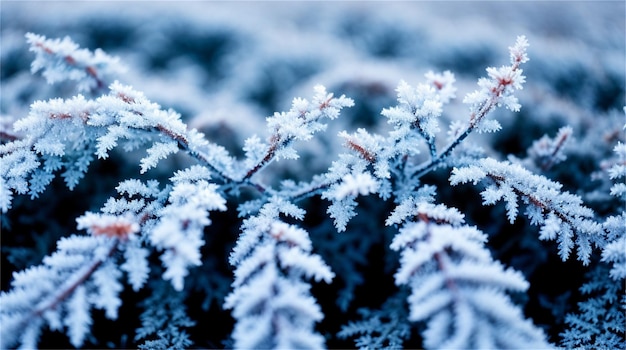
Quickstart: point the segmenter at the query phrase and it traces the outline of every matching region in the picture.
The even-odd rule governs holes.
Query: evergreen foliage
[[[626,158],[624,106],[584,133],[575,125],[560,125],[525,141],[526,152],[493,151],[502,133],[506,136],[514,118],[530,118],[533,108],[522,95],[536,78],[525,70],[533,59],[528,38],[521,34],[508,49],[508,63],[499,67],[487,67],[475,90],[464,95],[461,109],[455,101],[467,82],[466,72],[427,71],[419,83],[412,72],[391,82],[383,67],[355,82],[345,66],[326,79],[319,72],[340,45],[331,43],[306,59],[278,47],[286,62],[248,61],[241,57],[220,57],[221,51],[233,44],[219,35],[246,45],[246,38],[228,32],[234,29],[217,24],[209,33],[200,33],[207,46],[194,54],[211,61],[241,61],[257,91],[222,73],[222,82],[238,94],[207,97],[201,107],[219,113],[219,102],[261,98],[272,107],[275,90],[294,87],[292,70],[312,75],[310,98],[293,97],[289,110],[268,115],[264,124],[245,119],[251,109],[231,107],[218,132],[188,115],[189,111],[166,107],[149,99],[150,92],[123,83],[134,60],[122,66],[118,57],[80,47],[69,36],[59,40],[27,32],[25,41],[34,55],[30,72],[43,75],[55,94],[36,99],[22,117],[2,116],[0,127],[0,208],[2,215],[3,270],[12,274],[0,293],[0,348],[48,346],[50,332],[64,333],[71,347],[103,346],[149,349],[228,347],[243,349],[316,349],[328,347],[461,349],[476,348],[625,348],[626,276]],[[546,325],[530,307],[547,298],[533,288],[538,284],[532,267],[516,264],[503,239],[530,252],[513,251],[542,263],[551,257],[587,273],[554,323]],[[49,207],[29,215],[28,210],[66,190],[83,191],[82,185],[94,193],[74,219],[76,226],[54,231]],[[358,37],[358,28],[346,27],[343,35],[392,47],[366,46],[372,55],[409,55],[387,37],[404,40],[396,33],[377,32],[382,38]],[[20,230],[44,219],[56,246],[38,255]],[[577,184],[566,171],[586,156],[593,160],[595,187]],[[100,338],[102,322],[118,322],[123,330],[108,338]],[[152,52],[152,65],[176,66],[163,52]],[[283,70],[273,85],[256,76],[277,67]],[[357,115],[367,108],[375,109],[378,120],[369,125]],[[384,105],[376,103],[376,88],[388,95]],[[306,37],[310,46],[320,50],[322,43]],[[312,79],[327,80],[335,93]],[[231,127],[240,128],[232,139],[227,136]],[[462,60],[480,52],[462,52]],[[602,147],[575,148],[577,143]],[[147,39],[144,50],[156,50]]]

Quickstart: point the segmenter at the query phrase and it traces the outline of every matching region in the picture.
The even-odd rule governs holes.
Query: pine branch
[[[276,113],[271,117],[267,118],[268,129],[272,131],[265,153],[259,160],[254,160],[251,167],[244,174],[241,182],[248,180],[255,174],[276,159],[285,158],[297,159],[297,155],[291,147],[292,143],[297,140],[309,140],[313,134],[326,128],[326,124],[319,122],[324,118],[333,119],[337,118],[341,109],[345,107],[351,107],[354,103],[351,99],[344,97],[334,98],[332,93],[327,93],[323,86],[317,85],[315,89],[315,95],[311,102],[305,99],[297,98],[293,100],[292,107],[288,112]]]
[[[483,122],[489,113],[503,104],[509,109],[516,112],[521,108],[517,100],[513,95],[514,90],[520,90],[525,82],[525,78],[522,74],[523,70],[519,68],[521,64],[529,61],[526,51],[528,43],[524,36],[520,36],[514,46],[509,48],[511,59],[511,66],[503,66],[498,69],[491,67],[487,69],[490,79],[482,78],[479,81],[480,90],[466,96],[464,102],[472,105],[468,123],[465,129],[451,142],[447,145],[441,153],[429,161],[417,167],[409,176],[418,179],[434,169],[450,156],[455,149]]]
[[[248,219],[243,232],[231,257],[231,264],[236,266],[233,290],[226,298],[225,308],[233,309],[233,315],[237,321],[233,334],[236,348],[306,348],[315,349],[323,347],[324,341],[322,336],[314,332],[314,323],[321,320],[323,315],[315,300],[310,295],[310,286],[302,280],[313,277],[316,281],[323,280],[329,284],[334,275],[318,255],[311,255],[311,243],[306,232],[299,228],[271,219],[272,215]],[[248,243],[251,238],[258,241],[252,245]]]
[[[493,204],[499,200],[504,199],[507,204],[507,214],[510,222],[514,221],[518,213],[517,201],[520,197],[529,208],[525,213],[531,220],[532,224],[542,225],[540,239],[558,239],[561,258],[566,260],[574,243],[578,246],[578,258],[585,264],[590,263],[591,243],[602,246],[604,241],[604,234],[600,225],[593,221],[594,214],[592,210],[582,205],[582,201],[579,197],[566,192],[561,192],[561,185],[542,176],[533,174],[519,165],[508,162],[499,162],[490,158],[478,160],[475,165],[453,169],[449,182],[453,185],[470,182],[476,183],[486,178],[493,182],[482,193],[484,204]],[[577,238],[572,238],[575,232]]]
[[[44,259],[43,266],[32,267],[15,275],[12,283],[13,291],[0,293],[0,302],[3,306],[0,315],[3,325],[0,339],[3,348],[10,347],[17,343],[26,344],[36,344],[40,329],[46,321],[52,329],[58,329],[62,327],[60,323],[62,312],[76,313],[76,320],[66,319],[68,330],[73,345],[77,347],[82,345],[91,320],[87,309],[92,303],[94,307],[106,309],[108,318],[116,318],[120,290],[115,273],[109,276],[104,284],[98,282],[98,270],[104,266],[115,271],[115,267],[107,264],[122,243],[139,230],[137,225],[125,218],[109,217],[96,217],[87,215],[79,220],[79,228],[87,228],[91,236],[71,236],[58,242],[58,252]],[[85,284],[95,285],[89,293],[88,302],[71,302],[78,291],[77,297],[86,298]]]
[[[522,292],[530,286],[519,272],[504,268],[497,262],[492,260],[491,255],[484,245],[486,236],[475,228],[464,225],[457,211],[429,204],[415,203],[412,216],[418,221],[406,221],[392,242],[391,249],[401,252],[401,265],[395,275],[396,284],[410,286],[412,292],[408,299],[410,307],[409,321],[426,321],[427,327],[423,334],[425,347],[458,349],[475,348],[549,348],[545,335],[529,321],[524,318],[520,309],[512,304],[505,291]]]
[[[103,51],[98,49],[93,53],[84,49],[79,49],[79,46],[66,37],[62,40],[56,39],[47,39],[43,36],[30,33],[26,34],[27,41],[30,45],[30,51],[36,52],[36,58],[33,62],[31,69],[33,73],[43,69],[43,75],[50,84],[66,80],[77,80],[79,91],[90,91],[94,93],[105,89],[108,85],[105,79],[110,75],[116,75],[126,70],[118,64],[119,59],[108,56]]]

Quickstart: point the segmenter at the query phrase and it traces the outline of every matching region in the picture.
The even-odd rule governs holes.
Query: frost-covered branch
[[[166,269],[163,275],[163,279],[170,280],[174,288],[180,292],[183,288],[184,277],[188,274],[188,267],[202,265],[200,249],[204,244],[203,236],[205,227],[210,226],[212,222],[208,216],[211,211],[226,211],[226,200],[219,194],[218,185],[210,183],[211,173],[206,167],[195,165],[187,169],[176,172],[171,179],[172,185],[160,190],[156,181],[146,183],[133,179],[122,182],[117,188],[122,198],[110,198],[102,209],[103,212],[119,215],[130,214],[140,217],[145,240],[157,250],[162,251],[161,260]]]
[[[122,288],[119,279],[123,270],[128,273],[128,283],[137,291],[145,284],[149,271],[147,258],[149,253],[142,245],[142,238],[136,234],[142,232],[152,246],[163,251],[161,259],[166,269],[162,278],[171,281],[174,288],[180,291],[189,266],[201,264],[200,248],[203,244],[203,229],[211,223],[208,217],[209,211],[225,209],[225,201],[215,192],[217,185],[207,183],[210,176],[206,168],[198,166],[176,173],[172,180],[174,185],[164,191],[159,189],[156,182],[143,183],[137,180],[129,180],[121,183],[116,190],[129,198],[140,195],[137,199],[110,199],[102,209],[104,214],[87,213],[77,220],[79,229],[86,229],[92,236],[72,236],[60,241],[57,252],[44,260],[44,265],[32,268],[14,276],[13,291],[2,294],[2,307],[3,330],[12,331],[28,324],[27,332],[19,339],[13,334],[2,337],[6,344],[19,343],[27,347],[36,347],[41,322],[47,322],[54,331],[67,326],[71,342],[77,347],[82,345],[91,323],[89,306],[105,309],[107,317],[113,319],[117,318],[117,309],[121,304],[118,295]],[[112,256],[115,251],[122,251],[125,261],[119,267]],[[61,313],[76,316],[67,318],[67,324],[60,323],[63,318]]]
[[[357,337],[354,344],[360,349],[404,349],[403,343],[411,336],[411,327],[406,321],[408,314],[408,310],[406,310],[406,297],[405,293],[399,293],[386,301],[379,310],[362,309],[358,310],[363,320],[344,325],[338,335],[341,338]]]
[[[435,157],[428,162],[419,166],[412,174],[418,179],[436,167],[452,154],[453,150],[463,142],[473,131],[492,132],[500,129],[500,125],[497,121],[486,118],[492,110],[503,105],[514,112],[518,112],[522,108],[514,94],[515,90],[521,90],[525,81],[525,77],[522,73],[521,64],[529,60],[526,51],[528,44],[526,36],[519,36],[514,46],[509,48],[511,65],[498,68],[492,67],[487,68],[488,78],[481,78],[478,82],[480,89],[467,95],[463,102],[470,105],[470,115],[468,123],[464,130],[457,132],[457,136]]]
[[[400,205],[400,210],[406,214],[396,213],[395,218],[405,217],[411,207],[412,215],[416,220],[409,219],[394,238],[390,248],[401,252],[401,265],[395,275],[396,284],[409,286],[412,292],[408,299],[410,306],[409,321],[426,321],[427,327],[423,334],[425,347],[434,349],[501,348],[550,348],[543,332],[524,317],[520,309],[513,304],[505,292],[523,292],[530,286],[520,273],[511,269],[506,269],[499,263],[491,258],[491,254],[484,246],[486,236],[476,228],[465,225],[463,217],[458,211],[439,205],[411,202]]]
[[[27,33],[26,37],[31,49],[37,55],[32,64],[31,69],[33,73],[42,70],[47,82],[51,84],[67,80],[76,81],[78,90],[94,92],[98,90],[104,90],[108,86],[107,77],[117,75],[123,72],[124,68],[119,65],[119,59],[108,56],[103,50],[98,49],[93,52],[81,48],[68,37],[62,39],[47,39],[43,36],[31,33]]]
[[[625,290],[626,282],[626,212],[622,210],[619,214],[610,216],[601,224],[607,238],[606,243],[602,248],[601,260],[602,264],[598,265],[587,274],[588,281],[579,288],[582,294],[589,297],[585,300],[578,303],[578,309],[576,313],[568,313],[565,319],[568,328],[560,334],[562,338],[564,346],[573,348],[592,347],[622,348],[626,337],[626,294]],[[623,205],[626,200],[623,189],[624,185],[623,180],[626,176],[626,147],[619,141],[614,149],[615,157],[613,164],[607,171],[610,179],[617,182],[610,189],[611,195],[621,199]]]
[[[75,235],[59,240],[57,252],[45,258],[42,265],[33,267],[18,273],[14,273],[11,292],[0,293],[0,319],[2,326],[0,340],[3,348],[11,347],[17,343],[26,348],[36,348],[41,328],[47,323],[52,330],[59,330],[66,328],[72,344],[77,347],[82,346],[92,323],[90,308],[103,309],[107,318],[116,320],[121,302],[119,295],[123,287],[120,282],[121,272],[112,258],[113,254],[129,241],[134,239],[139,226],[131,219],[111,216],[98,216],[87,215],[78,219],[78,227],[87,229],[91,235],[87,236]]]
[[[187,316],[184,302],[187,293],[176,291],[168,284],[161,280],[154,282],[150,287],[153,291],[152,295],[144,300],[141,304],[145,311],[140,315],[141,325],[137,330],[135,340],[145,340],[144,343],[139,345],[139,349],[145,350],[160,349],[178,349],[189,348],[192,343],[188,333],[183,329],[193,327],[196,323]]]
[[[505,200],[508,220],[512,223],[518,215],[518,202],[520,198],[527,207],[524,214],[530,218],[533,225],[541,225],[540,238],[547,240],[557,240],[559,244],[559,254],[563,260],[567,259],[575,243],[577,247],[578,257],[585,265],[590,262],[592,244],[601,245],[605,238],[600,225],[594,221],[594,214],[592,210],[584,206],[580,197],[563,191],[561,185],[542,176],[533,174],[519,165],[508,162],[500,162],[491,158],[478,160],[475,165],[453,169],[449,182],[453,185],[470,182],[476,184],[480,181],[485,180],[489,183],[486,188],[481,194],[483,198],[483,204],[493,204],[500,200]]]
[[[272,133],[267,144],[263,143],[256,137],[249,138],[244,149],[247,153],[246,164],[248,169],[243,176],[243,180],[249,179],[260,170],[274,160],[287,159],[297,159],[298,156],[291,143],[298,140],[305,141],[310,140],[314,133],[324,130],[327,125],[321,122],[324,117],[332,120],[338,117],[341,109],[345,107],[350,107],[355,104],[352,100],[343,96],[336,98],[322,86],[318,85],[314,87],[315,95],[311,101],[299,97],[293,100],[291,109],[287,112],[277,113],[267,119],[267,126]]]
[[[570,313],[566,315],[565,321],[568,326],[561,334],[563,346],[569,348],[592,348],[603,347],[617,349],[623,347],[626,334],[626,295],[624,291],[625,280],[623,275],[621,279],[614,280],[608,277],[608,269],[604,266],[599,266],[586,275],[590,278],[580,289],[582,294],[588,296],[588,299],[578,303],[578,313]]]
[[[570,126],[560,128],[555,137],[551,138],[545,135],[540,139],[534,142],[528,152],[529,157],[537,167],[544,171],[551,169],[555,165],[565,160],[564,148],[566,144],[568,144],[572,138],[573,129]]]
[[[20,194],[28,193],[36,198],[52,180],[59,169],[66,168],[62,175],[69,188],[73,188],[84,175],[95,156],[106,159],[113,148],[120,146],[127,152],[143,147],[147,148],[147,155],[140,160],[140,172],[143,173],[156,166],[158,162],[182,148],[211,170],[213,174],[224,181],[232,181],[234,162],[222,147],[211,144],[204,139],[204,135],[194,129],[188,130],[176,112],[162,110],[159,105],[148,101],[143,94],[116,82],[111,85],[109,93],[94,100],[89,100],[80,95],[68,100],[55,99],[33,103],[29,116],[16,122],[14,128],[27,134],[27,138],[0,145],[1,164],[0,168],[2,193],[0,200],[3,212],[9,210],[13,192]]]
[[[27,39],[36,57],[31,71],[40,72],[51,83],[69,81],[86,95],[35,101],[26,116],[9,125],[0,120],[0,208],[3,214],[13,214],[17,195],[41,196],[59,174],[71,190],[86,176],[91,162],[110,157],[113,152],[138,154],[134,176],[126,170],[113,195],[98,209],[77,218],[78,228],[88,233],[60,238],[56,250],[21,272],[14,272],[10,290],[0,293],[0,347],[35,348],[44,328],[65,333],[74,347],[87,345],[92,323],[91,309],[103,309],[105,318],[117,319],[124,285],[151,294],[139,304],[144,309],[133,341],[144,341],[140,348],[183,348],[193,344],[187,329],[196,324],[187,313],[187,304],[197,291],[209,294],[228,289],[228,282],[205,283],[210,273],[228,274],[212,265],[235,238],[230,235],[241,224],[228,260],[234,272],[229,295],[218,303],[231,312],[236,323],[230,337],[234,348],[324,348],[331,338],[322,321],[327,316],[313,294],[310,280],[339,283],[335,304],[344,312],[353,307],[358,286],[373,284],[368,273],[379,269],[387,276],[395,270],[394,294],[379,310],[361,309],[362,320],[343,325],[339,338],[355,337],[358,348],[403,348],[412,340],[427,348],[550,348],[545,334],[526,317],[510,295],[530,290],[525,275],[496,261],[483,231],[465,223],[465,213],[438,203],[457,199],[458,187],[439,191],[426,175],[444,166],[451,170],[448,184],[483,183],[483,205],[503,200],[509,222],[515,221],[522,205],[532,225],[540,225],[539,239],[557,240],[561,258],[566,259],[575,247],[583,264],[593,264],[592,275],[580,291],[590,298],[580,304],[580,313],[562,317],[572,330],[563,332],[563,345],[619,347],[624,328],[618,325],[626,298],[618,287],[626,276],[626,212],[617,208],[605,208],[597,214],[583,203],[583,194],[566,192],[558,181],[532,171],[550,173],[562,164],[576,127],[562,127],[553,138],[546,136],[533,143],[522,161],[509,154],[506,162],[485,156],[493,151],[467,144],[469,135],[496,132],[503,127],[489,115],[500,106],[516,112],[522,108],[515,94],[526,83],[521,65],[528,61],[526,37],[520,36],[510,50],[510,65],[488,68],[477,89],[462,100],[469,106],[469,118],[450,122],[446,142],[441,140],[444,111],[456,96],[455,76],[450,71],[426,73],[423,82],[412,85],[392,75],[373,87],[391,94],[396,81],[396,104],[382,110],[374,130],[385,129],[381,135],[363,127],[326,135],[321,132],[355,101],[343,95],[337,97],[318,84],[311,99],[294,98],[288,111],[266,117],[266,140],[252,134],[218,146],[177,112],[163,108],[133,87],[120,83],[118,60],[101,52],[81,49],[69,39],[54,40],[28,33]],[[279,160],[299,160],[295,142],[311,142],[315,136],[333,151],[330,168],[320,173],[295,174],[299,181],[291,180],[291,168],[278,177],[270,165]],[[614,157],[599,165],[605,169],[603,189],[614,202],[626,199],[626,146],[617,142]],[[592,325],[600,316],[591,308],[607,310],[605,337]],[[233,95],[236,104],[246,105],[248,90]],[[202,89],[202,100],[223,97],[209,89]],[[180,153],[186,162],[160,162]],[[201,103],[201,108],[212,114],[214,103]],[[329,208],[317,208],[317,199],[329,201]],[[345,81],[338,88],[357,86]],[[229,117],[240,110],[226,109]],[[198,346],[213,345],[213,339]],[[449,185],[435,179],[439,187]]]
[[[310,285],[304,281],[305,278],[330,283],[334,274],[318,255],[311,254],[312,246],[307,233],[300,228],[271,219],[271,216],[249,218],[244,225],[244,230],[230,261],[236,267],[232,293],[226,298],[225,307],[233,310],[233,315],[237,321],[233,334],[236,349],[267,348],[299,348],[318,349],[324,347],[324,338],[314,331],[314,324],[324,318],[320,308],[310,293]],[[262,215],[266,215],[275,210],[266,207]],[[251,239],[257,240],[254,245],[249,244]]]
[[[162,278],[171,280],[175,289],[179,291],[183,290],[183,279],[188,273],[188,266],[193,265],[197,266],[202,264],[200,249],[204,245],[203,236],[205,227],[210,225],[209,212],[217,210],[226,211],[226,201],[217,192],[218,186],[208,182],[209,178],[206,168],[197,166],[177,173],[171,180],[174,184],[168,196],[168,204],[158,211],[159,219],[151,230],[148,237],[150,243],[159,250],[164,250],[161,259],[166,269]]]

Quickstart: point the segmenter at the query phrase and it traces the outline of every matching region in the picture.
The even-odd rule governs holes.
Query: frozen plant
[[[520,311],[508,298],[506,291],[525,291],[530,285],[519,272],[504,268],[501,264],[493,260],[488,250],[484,248],[485,235],[474,227],[465,226],[462,213],[444,206],[425,203],[414,204],[413,200],[408,201],[412,204],[401,203],[401,211],[408,209],[418,221],[407,221],[392,242],[391,249],[401,251],[401,266],[395,276],[396,284],[410,286],[411,294],[408,298],[410,310],[408,320],[413,321],[427,321],[427,327],[423,334],[425,347],[434,349],[495,348],[549,348],[548,344],[542,331],[524,318]]]
[[[100,204],[100,211],[88,211],[76,219],[79,232],[59,239],[56,250],[40,263],[13,274],[10,289],[0,293],[0,347],[36,347],[46,329],[66,333],[72,346],[83,347],[99,341],[93,339],[94,309],[103,310],[106,318],[115,320],[126,305],[121,295],[126,285],[136,293],[149,290],[134,338],[140,348],[181,348],[204,342],[191,333],[196,321],[187,315],[185,300],[195,289],[212,285],[198,281],[209,279],[211,259],[203,250],[214,235],[226,235],[216,217],[236,211],[241,222],[229,259],[234,274],[229,293],[219,305],[230,312],[235,322],[228,343],[237,348],[324,348],[335,336],[318,328],[331,311],[322,306],[311,282],[335,283],[341,270],[357,275],[340,278],[352,289],[362,278],[355,269],[335,266],[328,261],[383,265],[366,257],[368,246],[387,239],[372,226],[349,236],[356,216],[368,208],[366,200],[393,205],[383,216],[370,216],[367,220],[387,226],[393,233],[386,250],[394,259],[394,293],[380,310],[361,309],[364,320],[349,322],[335,332],[339,338],[355,337],[359,348],[402,348],[410,340],[426,348],[545,348],[563,346],[624,347],[624,270],[624,210],[603,218],[586,206],[580,196],[566,191],[560,183],[534,171],[547,171],[567,159],[564,147],[573,130],[564,126],[553,139],[544,137],[531,146],[528,159],[495,159],[470,142],[469,135],[496,132],[503,128],[492,112],[501,107],[517,113],[522,107],[516,95],[526,82],[522,65],[528,61],[526,37],[520,36],[511,48],[508,65],[487,68],[487,76],[478,80],[478,89],[463,98],[469,109],[468,117],[445,124],[444,108],[456,98],[455,76],[450,72],[427,73],[424,82],[413,86],[402,80],[397,87],[397,105],[380,111],[389,126],[386,134],[374,133],[362,128],[337,134],[345,147],[324,173],[310,174],[303,182],[272,178],[272,163],[300,160],[299,144],[312,140],[355,102],[343,95],[337,97],[318,84],[311,99],[294,98],[290,110],[267,117],[267,138],[249,134],[238,157],[185,123],[181,115],[149,100],[143,93],[108,77],[119,72],[117,60],[101,52],[81,49],[69,39],[53,40],[29,33],[26,38],[37,56],[32,67],[51,83],[63,81],[75,84],[76,96],[33,102],[28,115],[0,133],[0,208],[4,214],[17,209],[19,195],[40,196],[60,173],[70,191],[87,177],[90,164],[117,155],[135,163],[138,176],[118,182],[117,195]],[[428,174],[448,172],[452,192],[465,182],[482,186],[482,204],[491,205],[504,200],[507,220],[512,223],[523,213],[538,228],[536,240],[556,240],[560,259],[567,260],[574,249],[581,265],[593,265],[594,272],[582,293],[605,293],[580,304],[581,314],[568,314],[562,342],[551,338],[526,315],[517,297],[531,288],[526,276],[496,259],[489,246],[489,236],[467,220],[460,210],[436,201],[438,187],[428,183]],[[616,161],[606,172],[614,183],[609,194],[624,199],[625,147],[620,143],[615,147]],[[328,200],[327,218],[311,229],[305,207],[309,200]],[[590,311],[590,306],[601,305],[610,335],[600,334],[590,325],[601,316]],[[344,312],[351,297],[336,301]],[[151,176],[157,168],[168,175]],[[319,232],[337,231],[317,238]]]
[[[318,349],[324,347],[324,338],[314,331],[314,324],[324,317],[315,299],[309,294],[310,285],[301,280],[302,276],[331,283],[334,274],[318,255],[311,255],[312,244],[304,230],[271,218],[280,213],[280,208],[273,208],[277,203],[270,202],[261,212],[264,217],[253,217],[247,221],[241,239],[246,241],[253,237],[258,241],[252,245],[245,244],[251,251],[235,251],[231,257],[231,264],[236,266],[233,292],[226,298],[225,307],[233,309],[233,315],[237,320],[233,335],[235,347],[243,349],[274,348],[282,349],[299,348]]]

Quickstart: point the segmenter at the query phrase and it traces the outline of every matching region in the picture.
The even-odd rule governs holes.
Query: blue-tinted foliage
[[[0,295],[0,347],[136,347],[144,349],[233,347],[242,349],[351,347],[368,348],[625,348],[626,274],[626,158],[624,108],[612,96],[624,96],[623,82],[606,87],[600,83],[624,76],[623,33],[575,31],[580,41],[603,49],[602,59],[577,49],[560,65],[549,59],[558,37],[568,33],[551,26],[552,40],[535,33],[495,37],[478,28],[471,34],[431,31],[428,25],[441,28],[436,17],[419,20],[395,8],[442,10],[434,4],[395,4],[387,10],[398,18],[391,23],[372,15],[373,3],[358,9],[350,5],[286,4],[276,14],[295,14],[293,28],[267,25],[258,14],[275,11],[251,2],[236,20],[227,5],[186,3],[189,8],[156,21],[130,3],[119,23],[145,23],[137,27],[120,24],[87,5],[77,6],[71,35],[58,39],[21,31],[27,6],[11,3],[7,11],[14,15],[3,33],[2,102],[0,120],[0,209],[2,213],[3,283]],[[457,5],[484,11],[497,27],[500,13],[537,19],[544,14],[521,4],[506,10],[496,3],[486,6]],[[540,271],[566,272],[573,267],[579,276],[561,283],[537,280]],[[600,79],[584,71],[585,88],[574,85],[576,72],[591,63],[605,68]],[[562,308],[547,319],[540,305],[557,298]],[[29,46],[32,77],[21,63],[20,42]],[[39,28],[44,35],[56,25],[43,19]],[[589,8],[577,4],[566,15],[585,13]],[[179,36],[189,34],[188,38],[163,37],[162,27]],[[120,327],[113,333],[100,331],[113,321]],[[264,118],[259,116],[278,105],[287,107]],[[53,332],[65,334],[66,344],[49,335]],[[59,13],[59,5],[47,4],[50,13]],[[624,17],[611,16],[622,28]],[[186,57],[172,52],[188,48]]]

